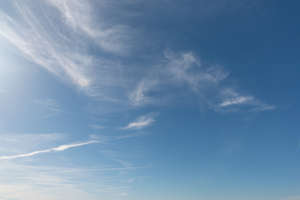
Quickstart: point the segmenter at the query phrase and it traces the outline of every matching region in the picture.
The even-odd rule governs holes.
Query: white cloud
[[[22,134],[10,133],[1,133],[0,142],[1,143],[0,150],[1,154],[20,154],[20,152],[29,151],[30,151],[34,148],[39,148],[40,146],[47,145],[55,145],[58,140],[66,139],[64,138],[67,137],[63,134],[57,133],[26,133]]]
[[[251,111],[263,111],[275,109],[275,107],[262,102],[255,97],[247,94],[243,95],[238,92],[229,85],[225,84],[225,80],[229,78],[229,74],[222,66],[209,64],[202,62],[194,53],[190,52],[177,53],[167,50],[164,54],[164,60],[157,67],[153,67],[153,71],[143,78],[132,91],[129,96],[132,105],[139,106],[150,104],[156,104],[162,102],[170,96],[174,99],[179,97],[185,93],[192,92],[200,102],[198,103],[204,104],[216,111],[237,111],[242,109],[235,109],[244,105],[244,109]],[[172,92],[180,91],[181,93],[172,94]]]
[[[247,103],[252,101],[255,99],[251,96],[240,96],[236,97],[229,99],[224,100],[220,105],[220,107],[224,107],[236,105],[243,104],[247,104]]]
[[[129,98],[132,105],[137,106],[153,103],[155,100],[146,94],[158,85],[158,81],[156,80],[142,80],[142,81],[138,83],[136,88],[130,93]]]
[[[124,87],[123,79],[120,70],[120,64],[116,59],[108,58],[117,55],[129,54],[135,31],[126,25],[109,23],[101,18],[101,11],[94,12],[93,1],[88,1],[48,0],[36,2],[29,0],[27,1],[11,1],[16,15],[11,15],[4,10],[0,10],[0,35],[14,45],[25,58],[34,63],[44,68],[53,74],[59,77],[65,82],[74,84],[78,88],[84,91],[89,95],[109,101],[117,101],[119,97],[111,97],[112,88]],[[101,51],[105,53],[105,57],[100,54],[94,55],[90,55],[89,48],[96,45]],[[41,9],[35,9],[36,5]]]
[[[164,58],[158,66],[154,66],[152,71],[141,80],[129,95],[130,100],[132,105],[137,106],[152,104],[162,103],[171,96],[177,96],[181,93],[171,94],[171,91],[177,91],[179,90],[184,92],[191,91],[195,94],[204,95],[206,89],[212,87],[216,88],[218,84],[228,76],[228,73],[224,71],[221,66],[206,65],[201,62],[193,52],[176,53],[169,50],[164,52]]]
[[[222,90],[221,90],[219,95],[221,100],[221,103],[214,107],[218,110],[225,111],[231,111],[240,110],[236,108],[243,107],[248,107],[249,112],[250,111],[264,111],[271,110],[275,109],[275,106],[266,104],[262,102],[256,98],[252,96],[246,95],[242,95],[232,88],[226,88]]]
[[[212,65],[206,66],[191,52],[186,52],[179,54],[169,51],[165,51],[165,57],[167,61],[166,68],[167,66],[167,73],[171,74],[171,79],[179,83],[184,84],[188,84],[191,88],[195,90],[199,90],[202,84],[215,84],[225,79],[229,74],[223,70],[221,66],[214,66]]]
[[[125,54],[129,52],[130,46],[130,40],[132,43],[133,30],[129,26],[117,24],[115,25],[107,25],[95,17],[96,13],[94,13],[93,6],[91,5],[91,1],[85,1],[75,0],[71,1],[67,0],[47,0],[47,2],[56,7],[64,18],[66,23],[74,29],[79,30],[91,38],[104,50],[108,52],[119,54]]]
[[[161,60],[156,61],[156,65],[150,66],[146,63],[144,67],[132,65],[130,66],[124,65],[121,55],[126,55],[135,43],[136,30],[124,24],[113,23],[109,20],[102,19],[100,4],[110,3],[105,0],[98,4],[94,1],[66,0],[51,0],[39,1],[38,5],[44,9],[35,9],[36,2],[30,0],[26,1],[12,1],[16,12],[14,17],[0,10],[0,35],[9,41],[30,61],[43,67],[63,80],[72,83],[87,94],[92,97],[126,107],[129,103],[134,106],[140,106],[152,104],[169,104],[170,100],[177,99],[188,92],[194,94],[199,100],[213,108],[225,108],[242,105],[252,105],[252,110],[261,111],[274,109],[274,106],[263,103],[251,94],[240,95],[236,97],[222,98],[222,89],[231,87],[224,84],[224,80],[228,79],[229,73],[222,66],[205,63],[192,52],[179,52],[165,51]],[[97,55],[90,53],[90,48],[96,48],[97,45]]]
[[[134,121],[130,123],[126,126],[121,129],[125,129],[123,130],[131,129],[140,129],[150,126],[153,122],[154,124],[155,120],[153,116],[154,115],[145,115],[143,116],[142,116],[138,118]]]
[[[72,82],[80,87],[87,87],[91,81],[84,71],[87,66],[91,61],[91,58],[87,55],[80,54],[80,52],[75,52],[79,45],[60,35],[59,34],[59,26],[51,27],[55,30],[49,30],[49,28],[44,28],[50,24],[45,23],[48,21],[42,21],[43,16],[36,17],[37,14],[27,6],[21,3],[15,3],[16,10],[19,15],[20,19],[14,19],[3,13],[0,13],[1,23],[1,28],[0,35],[9,41],[29,60],[45,68],[52,73],[63,78],[65,74]]]
[[[79,143],[69,144],[63,145],[56,147],[48,149],[43,150],[35,151],[28,153],[14,155],[4,156],[0,156],[0,160],[8,160],[22,158],[27,157],[31,157],[40,154],[54,152],[64,151],[71,148],[74,148],[91,144],[98,143],[100,142],[96,140],[91,140],[91,141]]]

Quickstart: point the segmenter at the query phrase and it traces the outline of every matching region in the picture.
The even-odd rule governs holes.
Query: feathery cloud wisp
[[[134,106],[138,106],[163,102],[168,95],[172,97],[171,93],[172,89],[185,88],[193,93],[202,103],[206,104],[215,111],[238,111],[243,105],[243,109],[254,111],[263,111],[275,109],[276,107],[265,103],[253,96],[248,94],[243,95],[236,90],[234,86],[226,85],[225,80],[229,78],[229,73],[219,65],[208,64],[203,62],[192,52],[188,52],[178,53],[170,51],[165,51],[164,55],[165,59],[156,69],[154,66],[153,72],[146,76],[138,83],[136,87],[129,95],[129,99]],[[181,94],[176,94],[177,97]]]
[[[131,129],[141,129],[146,127],[150,125],[155,122],[155,118],[154,120],[153,116],[149,115],[146,115],[139,117],[137,120],[130,123],[126,126],[121,129],[125,129],[123,130]]]
[[[120,72],[120,66],[115,59],[107,58],[116,55],[129,54],[133,32],[132,28],[123,24],[108,22],[101,17],[101,12],[95,12],[93,5],[94,1],[88,1],[46,0],[37,2],[30,0],[25,2],[21,1],[11,1],[10,3],[16,14],[12,15],[7,11],[0,9],[0,36],[10,42],[19,52],[23,56],[31,62],[37,64],[64,81],[72,84],[84,91],[89,95],[98,97],[107,100],[112,100],[108,91],[104,88],[122,86],[120,77],[116,77]],[[88,49],[94,45],[100,51],[111,56],[91,55]],[[43,9],[35,9],[36,5]]]
[[[221,90],[219,95],[221,100],[221,104],[220,102],[215,108],[216,110],[223,111],[229,111],[240,110],[237,108],[244,107],[248,107],[250,112],[251,111],[262,111],[273,110],[277,107],[264,103],[258,99],[253,96],[247,95],[243,95],[236,91],[235,89],[231,88],[226,88],[222,90]]]
[[[31,157],[40,154],[46,153],[57,152],[64,151],[71,148],[74,148],[91,144],[98,143],[100,142],[96,140],[91,140],[91,141],[79,143],[68,144],[64,145],[60,145],[60,146],[48,149],[36,151],[28,153],[14,155],[6,156],[0,156],[0,160],[8,160],[22,158],[27,157]]]
[[[248,102],[252,101],[253,99],[254,101],[254,98],[250,96],[241,96],[237,97],[223,101],[220,105],[220,107],[226,107],[234,105],[245,104]]]

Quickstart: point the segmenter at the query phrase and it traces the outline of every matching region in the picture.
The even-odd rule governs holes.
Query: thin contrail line
[[[68,149],[78,147],[87,145],[95,143],[99,143],[100,142],[96,140],[92,140],[90,141],[79,143],[67,144],[58,146],[53,148],[43,150],[35,151],[28,153],[14,155],[4,156],[0,156],[0,160],[8,160],[21,158],[34,156],[40,154],[54,152],[64,151]]]

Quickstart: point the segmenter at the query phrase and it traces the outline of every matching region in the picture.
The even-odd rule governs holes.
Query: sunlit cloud
[[[0,9],[0,26],[1,24],[0,36],[4,38],[17,48],[21,55],[30,61],[44,68],[65,82],[73,84],[88,95],[108,101],[118,101],[118,97],[114,97],[110,96],[110,92],[107,88],[112,87],[114,88],[123,86],[120,71],[120,63],[114,59],[108,59],[109,56],[91,55],[88,50],[90,46],[96,44],[99,49],[110,56],[128,54],[131,46],[134,35],[134,30],[126,25],[120,24],[111,24],[101,19],[100,12],[94,13],[93,1],[68,1],[46,0],[37,2],[33,1],[11,1],[12,7],[15,9],[16,15],[12,16]],[[42,7],[42,12],[38,9],[34,9],[36,5]]]

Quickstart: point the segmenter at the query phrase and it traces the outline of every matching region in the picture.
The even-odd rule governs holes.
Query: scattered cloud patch
[[[190,92],[199,98],[202,104],[206,104],[214,108],[225,108],[250,104],[262,105],[252,109],[258,111],[272,110],[274,107],[258,101],[256,97],[250,94],[224,99],[220,102],[220,98],[223,88],[232,88],[223,82],[229,78],[229,74],[221,65],[205,63],[193,51],[182,52],[166,50],[162,53],[163,57],[152,64],[145,63],[143,69],[135,63],[129,65],[123,62],[124,55],[128,55],[132,46],[137,44],[134,39],[136,35],[136,30],[125,24],[104,20],[101,10],[95,9],[96,1],[88,1],[48,0],[37,3],[31,0],[28,2],[12,1],[11,3],[15,11],[15,16],[1,10],[0,15],[0,35],[16,47],[22,55],[30,61],[44,68],[68,83],[71,83],[91,97],[126,107],[127,105],[138,106],[168,104],[183,93]],[[99,53],[95,55],[90,52],[91,47],[96,48]],[[109,4],[108,1],[103,1],[100,5]],[[35,6],[42,8],[37,10]],[[104,10],[104,6],[98,8]],[[58,109],[52,106],[52,110]]]
[[[179,53],[168,50],[164,52],[164,58],[157,67],[153,67],[153,71],[143,78],[132,91],[129,96],[132,105],[137,106],[145,106],[145,105],[161,103],[165,99],[169,100],[179,97],[185,93],[189,92],[198,98],[200,104],[206,104],[207,106],[215,111],[242,111],[241,106],[244,110],[253,111],[263,111],[276,109],[274,106],[264,103],[252,95],[247,94],[241,95],[237,90],[233,89],[236,86],[232,86],[225,83],[225,80],[229,79],[229,72],[226,71],[223,66],[213,64],[205,63],[192,52],[185,52]],[[180,93],[173,94],[178,91],[182,92]]]
[[[195,54],[191,52],[175,53],[171,51],[165,51],[164,55],[166,60],[166,68],[167,72],[170,76],[170,79],[177,83],[182,84],[186,84],[190,87],[196,91],[200,89],[202,85],[209,84],[215,84],[225,79],[229,75],[221,66],[207,65],[207,66],[203,63],[201,61]]]

